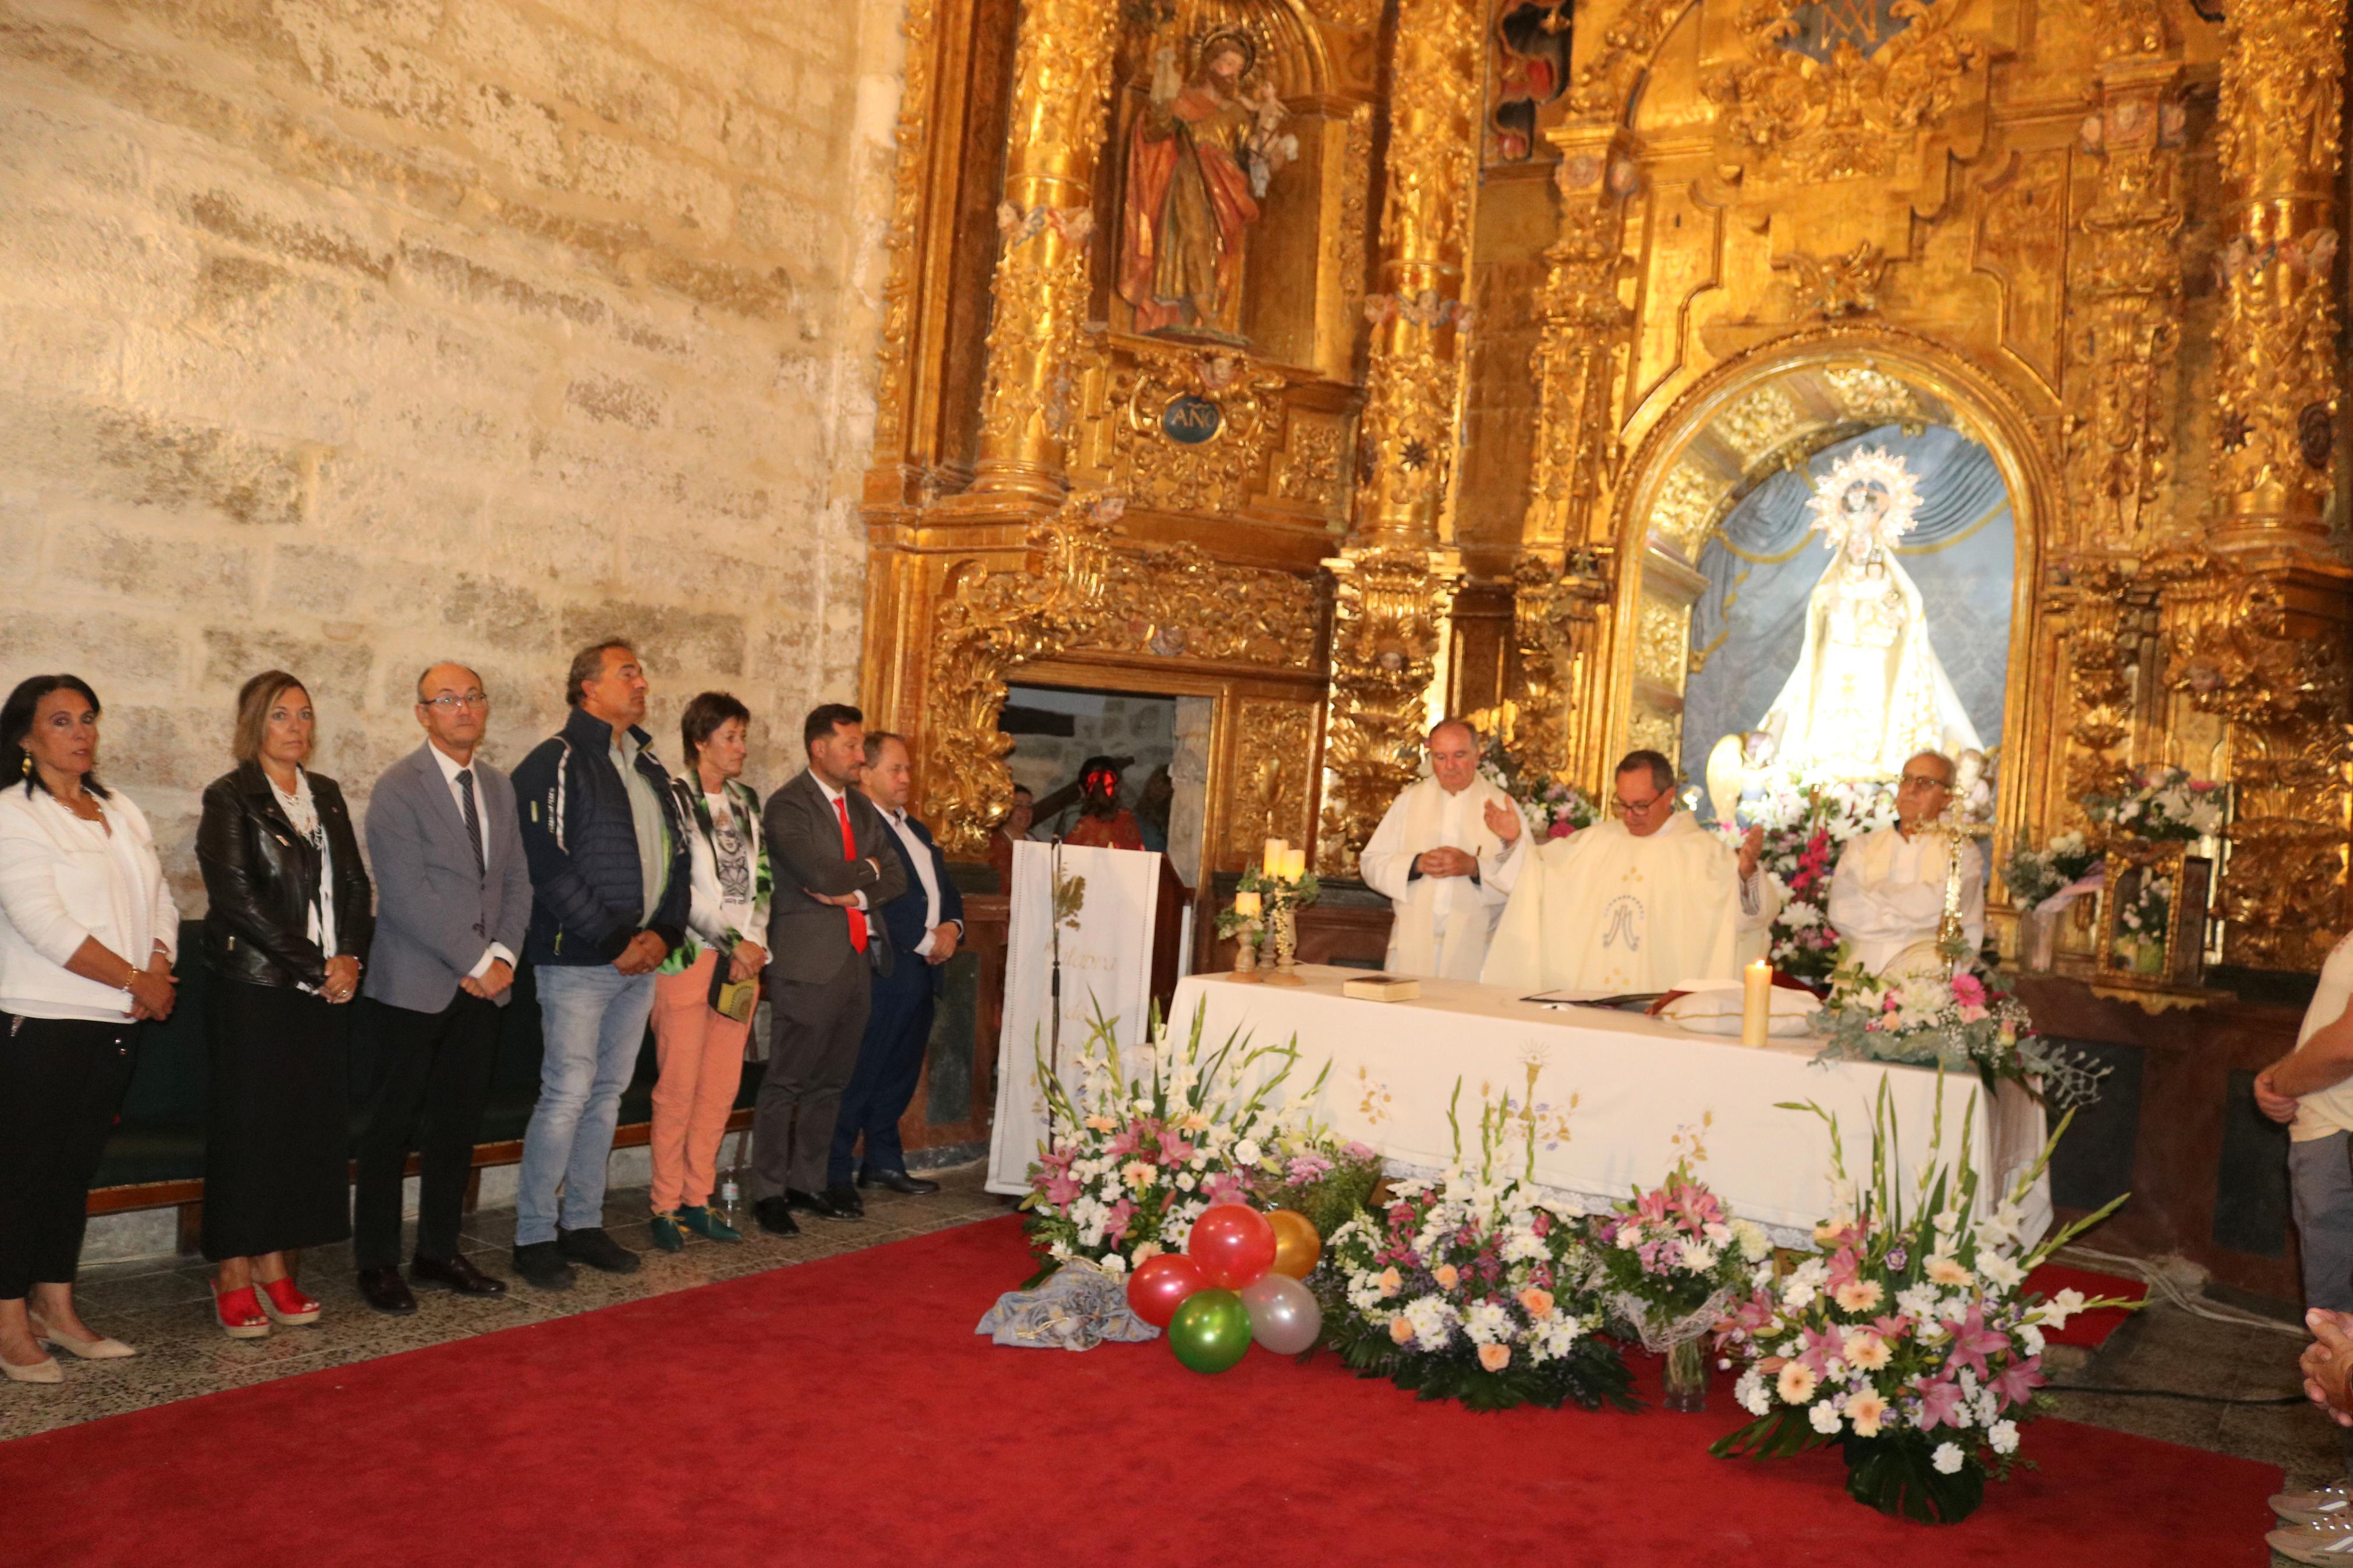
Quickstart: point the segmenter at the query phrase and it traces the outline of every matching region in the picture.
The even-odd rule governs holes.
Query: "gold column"
[[[1023,9],[1017,42],[1004,199],[997,212],[1002,246],[996,268],[975,491],[1009,492],[1056,500],[1063,493],[1066,445],[1073,419],[1079,343],[1089,290],[1088,247],[1093,226],[1092,178],[1106,129],[1111,68],[1120,20],[1117,0],[1029,0]]]
[[[1400,0],[1392,37],[1387,188],[1380,229],[1379,291],[1365,300],[1372,329],[1354,526],[1342,556],[1326,563],[1337,581],[1324,802],[1317,865],[1327,874],[1353,874],[1357,853],[1395,795],[1409,779],[1459,563],[1446,537],[1464,385],[1462,342],[1471,316],[1464,296],[1472,210],[1476,193],[1477,116],[1482,81],[1481,0]]]
[[[2222,289],[2213,484],[2218,501],[2208,539],[2220,551],[2283,547],[2316,556],[2327,549],[2321,508],[2330,487],[2337,405],[2336,312],[2331,283],[2337,240],[2334,195],[2340,164],[2341,79],[2345,65],[2345,0],[2267,0],[2227,8],[2217,142],[2223,182]]]
[[[1600,648],[1613,585],[1614,541],[1593,538],[1593,504],[1618,450],[1615,389],[1633,318],[1620,294],[1625,202],[1639,178],[1627,135],[1611,121],[1566,124],[1547,134],[1563,156],[1555,179],[1563,204],[1559,236],[1545,253],[1548,271],[1536,305],[1543,326],[1531,366],[1538,385],[1538,426],[1515,585],[1519,606],[1521,741],[1527,760],[1556,771],[1598,769],[1607,726],[1596,724],[1606,669]]]

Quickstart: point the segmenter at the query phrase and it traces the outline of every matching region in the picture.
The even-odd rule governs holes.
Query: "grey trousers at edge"
[[[2320,1138],[2291,1142],[2289,1159],[2293,1214],[2299,1238],[2306,1307],[2353,1312],[2353,1134],[2340,1131]]]
[[[756,1100],[754,1126],[753,1194],[755,1199],[779,1196],[786,1188],[816,1194],[825,1188],[828,1152],[844,1094],[855,1068],[870,1010],[870,966],[865,953],[848,953],[835,974],[823,982],[775,981],[771,994],[770,1056]]]

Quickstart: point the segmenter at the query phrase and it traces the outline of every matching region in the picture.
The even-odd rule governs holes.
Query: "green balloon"
[[[1247,1308],[1237,1292],[1212,1287],[1195,1292],[1179,1306],[1166,1332],[1170,1345],[1179,1362],[1196,1373],[1217,1373],[1229,1369],[1240,1362],[1250,1345],[1252,1330]]]

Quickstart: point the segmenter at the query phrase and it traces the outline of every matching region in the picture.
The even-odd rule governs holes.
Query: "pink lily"
[[[2023,1405],[2030,1402],[2033,1389],[2048,1381],[2039,1373],[2040,1355],[2014,1362],[1998,1375],[1989,1381],[1987,1386],[2007,1405]]]
[[[1957,1387],[1951,1381],[1940,1380],[1934,1381],[1919,1380],[1915,1383],[1923,1402],[1917,1426],[1922,1432],[1932,1430],[1940,1424],[1950,1425],[1958,1427],[1960,1424],[1956,1418],[1960,1412],[1962,1398]]]
[[[1843,1337],[1839,1331],[1807,1329],[1801,1331],[1805,1348],[1798,1359],[1816,1373],[1818,1378],[1829,1378],[1828,1362],[1843,1354]]]
[[[1950,1361],[1955,1367],[1973,1370],[1982,1381],[1988,1375],[1987,1354],[2009,1349],[2011,1343],[2010,1336],[1987,1327],[1983,1321],[1981,1303],[1973,1302],[1961,1321],[1944,1321],[1944,1326],[1951,1332],[1953,1339]]]
[[[1067,1210],[1081,1191],[1081,1184],[1066,1173],[1058,1173],[1045,1184],[1044,1192],[1048,1204],[1057,1211]]]

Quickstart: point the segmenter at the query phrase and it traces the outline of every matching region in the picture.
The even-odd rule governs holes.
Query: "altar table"
[[[1785,1246],[1833,1211],[1830,1131],[1817,1116],[1777,1106],[1809,1100],[1837,1117],[1849,1175],[1858,1185],[1870,1180],[1872,1109],[1883,1082],[1893,1095],[1907,1214],[1915,1172],[1937,1128],[1938,1074],[1933,1069],[1868,1062],[1813,1063],[1820,1038],[1778,1038],[1757,1049],[1634,1013],[1526,1003],[1509,989],[1425,977],[1419,1000],[1393,1004],[1347,999],[1340,988],[1360,971],[1302,965],[1302,986],[1241,983],[1229,974],[1193,975],[1178,984],[1168,1020],[1172,1034],[1189,1029],[1197,1006],[1205,1006],[1204,1049],[1240,1029],[1261,1046],[1295,1037],[1300,1055],[1290,1081],[1301,1092],[1331,1063],[1317,1114],[1339,1135],[1380,1148],[1393,1171],[1429,1174],[1457,1162],[1446,1111],[1459,1079],[1463,1164],[1476,1168],[1482,1098],[1525,1100],[1532,1065],[1539,1124],[1534,1179],[1552,1194],[1592,1213],[1663,1178],[1695,1140],[1704,1154],[1694,1171],[1738,1215],[1764,1226]],[[2010,1082],[1989,1101],[1976,1074],[1947,1074],[1942,1085],[1942,1161],[1956,1161],[1965,1135],[1980,1180],[1978,1212],[1989,1212],[2039,1155],[2046,1134],[2043,1108]],[[2028,1237],[2040,1237],[2052,1220],[2048,1173],[2037,1177],[2022,1203]],[[1513,1174],[1525,1155],[1516,1137],[1507,1154]]]

